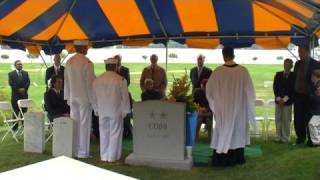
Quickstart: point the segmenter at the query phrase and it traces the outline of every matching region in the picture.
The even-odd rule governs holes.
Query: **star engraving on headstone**
[[[156,115],[153,111],[152,111],[149,116],[150,116],[151,119],[154,119]]]
[[[167,115],[166,113],[162,112],[160,115],[161,120],[162,119],[166,119]]]

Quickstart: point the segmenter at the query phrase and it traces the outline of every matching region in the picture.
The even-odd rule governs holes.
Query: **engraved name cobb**
[[[167,130],[168,126],[166,122],[163,122],[163,120],[166,120],[167,116],[167,114],[163,112],[159,113],[157,113],[153,111],[152,111],[149,115],[151,121],[154,121],[149,123],[148,124],[148,128],[151,130]],[[162,121],[160,122],[154,122],[156,121]]]

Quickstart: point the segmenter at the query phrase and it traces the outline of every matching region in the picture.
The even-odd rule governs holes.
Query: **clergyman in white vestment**
[[[95,79],[93,83],[94,98],[94,102],[93,106],[95,113],[99,115],[100,146],[101,160],[107,162],[111,163],[117,161],[121,158],[122,142],[123,124],[123,120],[126,115],[130,112],[130,102],[128,90],[127,83],[126,79],[116,73],[118,60],[114,58],[110,58],[105,60],[106,66],[107,71]]]
[[[249,127],[249,123],[250,121],[255,128],[255,92],[251,78],[246,68],[233,62],[234,56],[234,50],[230,47],[224,47],[222,52],[225,64],[216,68],[211,75],[206,86],[206,95],[215,120],[216,121],[214,134],[211,140],[211,148],[213,148],[213,155],[212,164],[215,166],[230,166],[238,164],[245,164],[244,149],[246,145],[250,144]]]
[[[75,44],[76,54],[69,59],[66,64],[64,77],[65,79],[64,93],[64,98],[70,106],[70,117],[75,120],[74,141],[74,155],[79,158],[85,158],[89,157],[90,139],[91,122],[92,114],[92,83],[95,78],[94,69],[93,63],[85,56],[87,53],[88,47],[87,49],[88,41],[75,41],[74,44]]]

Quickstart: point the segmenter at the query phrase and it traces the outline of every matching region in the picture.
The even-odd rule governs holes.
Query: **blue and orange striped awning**
[[[1,0],[0,5],[0,42],[19,49],[28,48],[31,52],[36,52],[42,49],[48,54],[53,54],[59,52],[63,49],[72,49],[72,41],[76,39],[89,39],[94,48],[120,44],[132,46],[145,46],[151,43],[164,43],[171,40],[186,44],[190,47],[214,48],[221,44],[236,47],[249,47],[255,44],[265,48],[279,48],[286,47],[290,42],[299,45],[308,43],[310,39],[320,35],[320,0],[314,0]]]

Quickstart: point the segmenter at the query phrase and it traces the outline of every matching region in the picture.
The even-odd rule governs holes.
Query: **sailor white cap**
[[[103,61],[105,62],[103,63],[108,64],[117,64],[118,62],[119,61],[115,58],[109,58]]]

